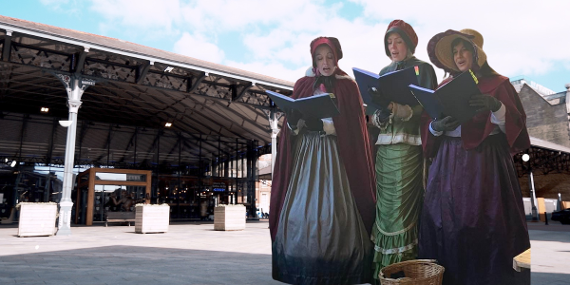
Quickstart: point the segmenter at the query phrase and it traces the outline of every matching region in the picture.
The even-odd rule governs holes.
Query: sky
[[[339,38],[345,57],[339,61],[339,66],[352,76],[352,66],[376,72],[391,62],[384,52],[384,34],[390,21],[400,18],[411,24],[420,38],[415,56],[429,62],[426,49],[429,39],[439,32],[469,28],[479,31],[484,37],[484,49],[490,66],[500,73],[511,78],[524,77],[556,92],[566,91],[564,85],[570,82],[570,25],[567,19],[570,8],[570,1],[564,0],[475,1],[421,0],[392,1],[376,0],[289,0],[285,1],[269,0],[155,0],[0,0],[0,15],[106,36],[185,55],[195,58],[254,72],[293,82],[304,75],[311,63],[309,44],[317,36],[333,36]],[[436,68],[439,82],[444,72]]]

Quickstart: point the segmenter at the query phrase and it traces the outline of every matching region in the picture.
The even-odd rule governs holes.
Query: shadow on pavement
[[[557,273],[535,273],[531,272],[531,284],[534,285],[565,285],[570,283],[570,272],[569,274]]]
[[[0,276],[0,284],[26,283],[31,284],[112,284],[265,284],[282,284],[273,280],[271,276],[271,255],[267,255],[182,249],[176,248],[125,246],[106,246],[101,247],[7,256],[0,256],[0,265],[2,269]]]
[[[531,230],[533,231],[529,231],[529,234],[531,242],[534,241],[542,241],[563,242],[570,242],[570,231],[564,232],[559,232],[547,231]]]

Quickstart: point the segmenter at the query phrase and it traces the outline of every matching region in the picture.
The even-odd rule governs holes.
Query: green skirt
[[[422,185],[423,161],[421,146],[414,146],[406,144],[396,144],[394,145],[379,145],[376,158],[377,192],[377,210],[376,219],[372,237],[375,245],[375,253],[374,257],[375,269],[374,278],[378,278],[379,271],[384,267],[397,262],[413,259],[417,257],[418,231],[418,220],[423,200],[423,189]]]

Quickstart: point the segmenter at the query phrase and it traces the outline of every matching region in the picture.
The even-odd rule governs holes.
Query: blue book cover
[[[421,87],[410,83],[409,87],[412,93],[417,100],[423,108],[429,115],[434,120],[443,118],[443,107],[441,103],[435,94],[434,95],[435,91],[427,88]]]
[[[311,118],[320,119],[332,117],[339,115],[340,113],[336,105],[332,99],[335,95],[332,93],[326,93],[303,98],[295,99],[289,97],[266,89],[267,94],[276,105],[284,112],[289,112],[294,109],[300,112],[304,118]]]
[[[359,89],[363,102],[366,106],[366,115],[372,115],[377,110],[381,108],[373,101],[372,94],[368,92],[369,89],[378,90],[379,88],[378,81],[379,75],[362,69],[357,68],[353,68],[355,79],[358,85]]]
[[[360,90],[361,95],[364,102],[367,106],[367,114],[372,113],[380,107],[374,102],[377,95],[367,92],[371,89],[377,91],[381,96],[385,96],[390,101],[395,102],[400,104],[414,106],[418,104],[417,100],[415,98],[411,93],[408,87],[411,84],[418,85],[419,68],[417,66],[391,72],[381,76],[372,72],[358,68],[353,68],[354,76]],[[368,111],[372,108],[371,112]]]
[[[409,88],[416,99],[433,119],[441,119],[447,116],[451,116],[463,123],[470,120],[476,113],[476,108],[469,105],[469,100],[472,95],[482,94],[477,86],[478,80],[471,70],[462,73],[449,82],[439,87],[436,91],[410,84]]]

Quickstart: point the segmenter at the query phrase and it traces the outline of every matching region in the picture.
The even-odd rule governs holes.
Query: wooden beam
[[[96,173],[113,173],[132,174],[150,174],[151,171],[145,170],[124,169],[105,168],[90,168],[89,171],[92,171]]]
[[[127,181],[107,180],[96,180],[94,183],[94,185],[111,185],[130,186],[146,186],[148,182],[144,181]]]
[[[94,198],[95,184],[96,174],[94,171],[90,171],[92,172],[89,172],[89,181],[87,203],[86,208],[86,212],[85,225],[87,226],[91,226],[93,222],[93,216]],[[76,202],[80,203],[80,200]]]

